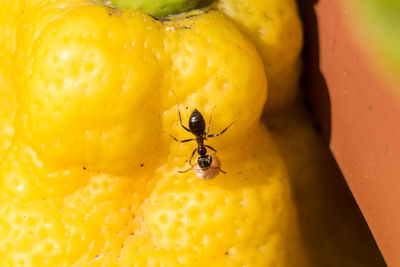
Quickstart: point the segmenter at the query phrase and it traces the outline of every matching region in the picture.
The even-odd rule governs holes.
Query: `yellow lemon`
[[[296,213],[291,197],[286,168],[267,130],[259,121],[267,95],[267,81],[262,58],[248,35],[244,34],[229,17],[216,10],[198,10],[161,20],[156,20],[138,11],[118,9],[92,1],[80,0],[0,2],[1,9],[14,7],[20,18],[10,36],[15,36],[14,49],[9,49],[2,59],[8,58],[13,70],[4,76],[7,94],[17,95],[15,116],[2,116],[2,122],[15,124],[14,133],[8,128],[10,138],[1,136],[5,143],[0,164],[0,257],[7,266],[205,266],[308,266],[297,224]],[[225,171],[212,180],[204,181],[197,178],[195,172],[177,173],[189,167],[186,162],[196,143],[176,143],[166,132],[179,139],[192,138],[191,134],[183,130],[179,122],[177,106],[181,109],[185,125],[191,111],[196,108],[202,112],[207,122],[211,121],[210,133],[218,133],[233,121],[237,121],[227,132],[205,142],[218,150],[217,154]],[[7,111],[6,102],[1,102],[1,110]],[[10,17],[4,16],[3,24],[10,23]]]

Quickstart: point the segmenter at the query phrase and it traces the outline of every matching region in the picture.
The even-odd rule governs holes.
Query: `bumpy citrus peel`
[[[7,265],[48,266],[134,265],[143,266],[173,265],[258,266],[307,266],[296,224],[295,211],[291,200],[286,171],[266,129],[258,123],[268,92],[263,59],[247,35],[237,28],[237,24],[219,11],[195,11],[160,22],[138,11],[115,9],[89,1],[37,1],[27,2],[22,5],[0,2],[2,6],[13,10],[21,17],[9,34],[15,37],[15,47],[5,50],[4,61],[14,72],[7,73],[2,89],[10,95],[17,94],[18,99],[5,117],[15,126],[12,142],[5,134],[0,172],[0,256]],[[189,144],[177,144],[163,133],[164,128],[179,138],[185,136],[179,124],[172,88],[177,95],[181,105],[189,110],[198,108],[207,118],[215,106],[211,131],[220,130],[234,120],[239,121],[226,134],[209,142],[215,148],[228,174],[206,182],[197,179],[193,172],[178,174],[194,147]],[[3,25],[10,21],[10,17],[3,15]],[[14,118],[12,108],[17,110]]]

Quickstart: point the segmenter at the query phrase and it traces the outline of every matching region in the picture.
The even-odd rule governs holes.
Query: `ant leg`
[[[191,132],[188,128],[183,125],[180,111],[177,97],[173,89],[172,91],[174,95],[176,100],[176,104],[177,106],[179,119],[181,127],[185,129],[186,131]]]
[[[193,141],[196,139],[190,138],[192,139],[179,140],[173,136],[171,135],[170,135],[174,140],[180,143],[185,143],[186,142]]]
[[[189,161],[189,163],[192,167],[193,165],[192,164],[192,160],[196,151],[197,151],[197,147],[196,150],[195,148],[191,155]]]
[[[177,171],[180,173],[185,173],[193,169],[193,165],[192,167],[186,170],[182,171]]]
[[[189,162],[190,166],[192,167],[184,171],[177,171],[180,173],[184,173],[193,169],[194,168],[192,163],[191,162],[194,155],[197,150],[197,148],[193,150],[195,151],[193,151],[189,160]]]
[[[214,107],[210,116],[210,118],[207,129],[205,136],[205,139],[207,139],[209,132],[212,119],[212,115],[214,110]]]
[[[208,135],[207,137],[215,137],[221,135],[228,130],[230,126],[231,126],[236,122],[238,121],[235,121],[233,122],[229,125],[223,130],[219,133],[217,134]]]
[[[184,142],[194,141],[195,139],[194,138],[182,140],[179,140],[175,137],[168,133],[164,131],[166,133],[172,138],[176,141],[180,143],[186,143]]]
[[[217,152],[214,148],[208,145],[204,145],[209,148],[214,152]]]
[[[212,169],[217,169],[224,174],[226,174],[225,170],[224,172],[220,167],[215,167]]]
[[[178,113],[181,127],[185,129],[186,131],[191,132],[188,128],[183,125],[181,116],[179,108],[179,106],[177,106],[178,110]]]

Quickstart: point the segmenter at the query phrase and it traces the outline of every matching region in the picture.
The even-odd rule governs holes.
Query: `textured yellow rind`
[[[0,67],[0,161],[4,152],[9,146],[11,142],[14,132],[13,123],[14,113],[16,109],[16,101],[15,96],[11,89],[10,90],[10,85],[6,81],[5,76],[1,70],[5,68]]]
[[[7,149],[11,142],[11,140],[14,134],[13,121],[15,111],[17,106],[15,94],[12,89],[11,82],[9,78],[13,72],[13,68],[12,64],[14,60],[12,56],[15,50],[16,38],[16,29],[19,22],[19,14],[20,6],[18,1],[10,1],[0,0],[0,5],[8,12],[0,12],[0,160],[1,160],[3,152]]]
[[[266,129],[258,122],[266,97],[266,79],[262,61],[252,43],[240,32],[229,18],[215,10],[204,14],[198,11],[166,22],[160,22],[138,12],[114,10],[85,0],[25,2],[19,9],[21,21],[16,30],[16,53],[9,53],[15,61],[15,71],[4,77],[13,86],[7,92],[18,95],[19,108],[15,116],[15,135],[0,164],[0,257],[6,266],[172,266],[176,265],[189,266],[308,266],[303,252],[296,221],[296,213],[291,200],[286,169]],[[185,122],[188,118],[187,112],[197,107],[208,120],[213,111],[212,132],[218,132],[236,119],[234,126],[224,135],[208,143],[218,148],[222,166],[228,173],[206,182],[197,179],[193,172],[178,175],[177,170],[186,169],[185,163],[195,144],[177,144],[164,131],[183,139],[190,137],[179,125],[175,98],[170,89],[177,95]],[[6,8],[6,2],[0,0],[0,8]],[[5,101],[0,108],[5,110]]]
[[[248,157],[240,164],[235,164],[232,157],[224,156],[225,167],[230,173],[226,175],[221,175],[216,179],[205,182],[198,179],[192,174],[182,175],[176,174],[174,166],[162,166],[157,172],[163,175],[149,196],[144,202],[138,213],[144,220],[143,228],[124,244],[123,258],[127,260],[128,266],[136,264],[143,265],[153,262],[161,262],[166,266],[182,265],[187,266],[244,266],[291,266],[295,263],[304,267],[304,252],[299,245],[295,214],[290,198],[285,170],[267,132],[261,127],[251,138],[254,142],[245,144],[247,148],[239,151]],[[148,234],[156,241],[143,246],[143,237],[145,240]],[[234,151],[228,151],[223,155],[235,155]],[[141,257],[144,253],[148,257]]]
[[[302,68],[300,57],[303,41],[303,36],[302,25],[295,0],[248,0],[244,1],[232,0],[216,0],[215,8],[228,15],[244,33],[246,33],[258,49],[263,61],[268,80],[269,90],[269,98],[264,110],[268,113],[273,113],[284,109],[295,100],[299,93],[299,80]]]

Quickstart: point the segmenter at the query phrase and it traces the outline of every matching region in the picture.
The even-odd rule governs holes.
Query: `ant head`
[[[198,157],[198,163],[199,167],[203,170],[207,170],[209,167],[210,169],[210,167],[212,163],[212,159],[211,155],[207,154],[208,155]]]

